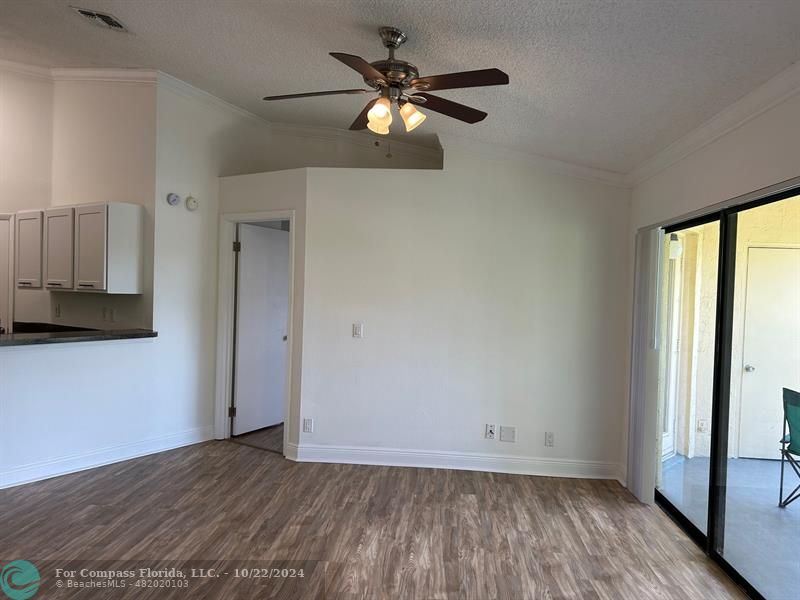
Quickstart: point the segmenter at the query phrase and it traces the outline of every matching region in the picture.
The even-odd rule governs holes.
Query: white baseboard
[[[6,488],[127,460],[205,441],[212,439],[212,427],[204,427],[155,438],[96,450],[85,453],[20,466],[0,473],[0,489]]]
[[[557,477],[620,480],[620,465],[606,462],[564,459],[556,459],[439,451],[428,451],[371,447],[351,447],[302,444],[287,444],[285,457],[298,462],[311,462],[374,465],[465,470]]]

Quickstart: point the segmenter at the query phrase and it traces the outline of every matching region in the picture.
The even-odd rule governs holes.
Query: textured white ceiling
[[[354,95],[266,104],[259,99],[264,95],[359,87],[359,75],[326,55],[330,51],[343,51],[376,60],[386,55],[375,30],[381,25],[395,25],[407,31],[410,39],[397,55],[416,64],[423,75],[496,66],[510,74],[510,86],[439,92],[442,96],[486,110],[490,116],[482,123],[469,126],[434,113],[408,140],[427,141],[432,133],[448,133],[607,170],[625,173],[800,58],[800,0],[455,0],[0,0],[0,58],[49,66],[111,66],[157,68],[275,122],[347,128],[367,98]],[[71,4],[112,12],[132,30],[130,35],[104,30],[87,23],[67,8]]]

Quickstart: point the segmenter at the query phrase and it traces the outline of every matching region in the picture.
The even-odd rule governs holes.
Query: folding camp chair
[[[799,479],[800,477],[800,439],[800,392],[784,388],[783,395],[784,418],[783,423],[783,436],[781,440],[781,469],[779,503],[779,507],[784,508],[800,496],[800,484],[790,493],[785,498],[783,493],[784,483],[784,466],[787,461]]]

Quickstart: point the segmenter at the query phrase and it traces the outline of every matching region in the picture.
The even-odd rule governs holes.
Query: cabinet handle
[[[18,284],[20,286],[31,286],[32,284],[31,282],[23,281],[19,281]]]
[[[94,284],[88,283],[78,283],[79,287],[88,287],[93,288],[94,286]]]
[[[48,282],[48,287],[62,287],[63,284],[62,283],[52,282]]]

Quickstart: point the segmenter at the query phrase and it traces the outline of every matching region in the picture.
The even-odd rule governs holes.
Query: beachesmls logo
[[[40,584],[40,575],[38,569],[30,562],[23,560],[15,560],[3,566],[0,576],[0,588],[5,595],[12,600],[26,600],[34,596],[38,591]]]

